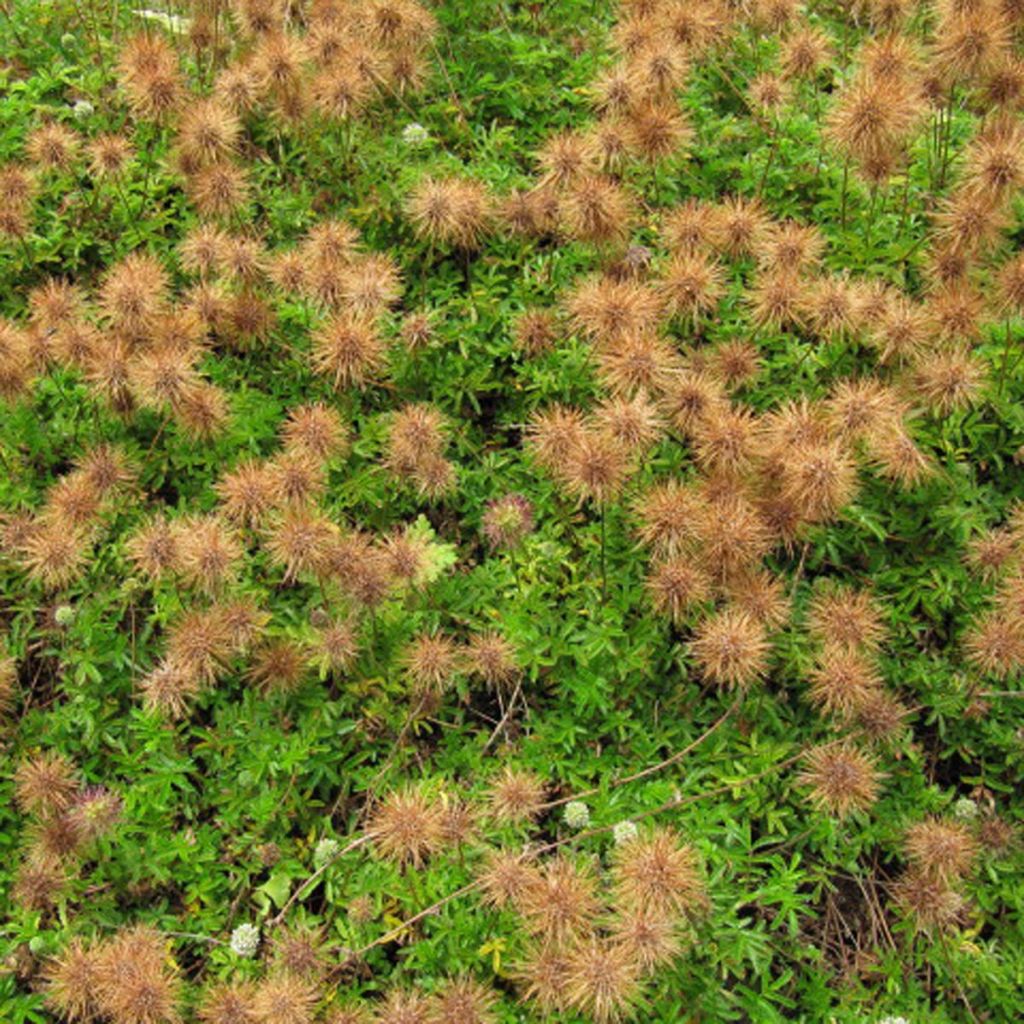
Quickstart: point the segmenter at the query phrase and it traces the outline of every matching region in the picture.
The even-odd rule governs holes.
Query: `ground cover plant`
[[[620,1],[204,0],[147,8],[95,0],[3,0],[0,22],[0,794],[0,1018],[78,1024],[489,1024],[504,1021],[1013,1021],[1024,981],[1020,676],[1024,661],[1024,228],[1024,6],[1016,0],[624,0]]]

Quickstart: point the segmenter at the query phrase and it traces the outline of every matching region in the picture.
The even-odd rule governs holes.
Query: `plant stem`
[[[756,194],[757,198],[760,199],[763,193],[771,167],[772,167],[779,145],[779,127],[777,122],[773,122],[772,129],[770,134],[771,140],[771,144],[768,155],[759,183]]]
[[[600,502],[600,509],[601,535],[601,599],[602,605],[606,602],[607,590],[606,563],[606,506],[604,502]]]
[[[847,224],[847,200],[850,159],[848,155],[844,161],[842,181],[841,208],[841,229],[845,232]]]
[[[1005,325],[1004,354],[998,382],[997,392],[1001,395],[1003,391],[1006,377],[1011,348],[1011,330],[1009,317],[1006,317]]]

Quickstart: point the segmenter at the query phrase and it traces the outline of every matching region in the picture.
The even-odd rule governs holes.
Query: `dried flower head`
[[[491,784],[488,791],[488,804],[491,816],[499,823],[515,823],[528,822],[534,819],[540,814],[545,797],[546,786],[543,780],[532,772],[507,765]]]
[[[385,364],[384,342],[374,321],[362,314],[347,311],[337,313],[314,332],[312,356],[315,371],[329,378],[336,389],[365,386],[380,374]]]
[[[948,931],[962,919],[967,906],[962,895],[939,878],[911,870],[904,873],[891,887],[890,892],[894,903],[911,921],[915,930],[927,934]]]
[[[594,931],[600,906],[596,877],[589,863],[584,861],[577,862],[559,854],[543,864],[536,882],[523,893],[518,908],[528,932],[549,942],[562,944],[589,936]]]
[[[816,808],[842,819],[851,813],[867,811],[876,801],[882,776],[869,757],[850,744],[841,743],[815,747],[806,752],[805,767],[798,777],[799,784],[808,787],[811,802]]]
[[[437,796],[421,786],[395,790],[387,794],[373,811],[366,830],[378,855],[397,864],[419,870],[431,856],[440,849],[443,841],[444,806]]]
[[[569,955],[565,981],[566,1003],[598,1024],[612,1024],[634,1014],[641,997],[640,987],[641,965],[631,949],[624,944],[605,938],[596,938],[580,944]]]
[[[482,183],[466,179],[450,178],[437,179],[426,177],[413,189],[407,204],[407,212],[418,235],[428,242],[472,250],[478,247],[488,229],[491,217],[491,201],[488,191]]]

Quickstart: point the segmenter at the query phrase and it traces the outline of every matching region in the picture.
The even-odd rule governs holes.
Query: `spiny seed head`
[[[745,688],[767,672],[770,649],[764,626],[739,609],[728,608],[706,618],[697,628],[691,650],[703,673],[711,682],[731,688]]]
[[[649,974],[669,964],[679,955],[683,947],[677,924],[671,917],[657,911],[637,909],[625,909],[617,912],[611,923],[610,936],[613,941],[622,946],[637,963],[644,974]]]
[[[271,280],[281,291],[287,295],[306,292],[308,282],[306,261],[301,250],[296,248],[281,251],[273,255],[268,266],[268,274]]]
[[[696,538],[695,517],[704,500],[699,492],[689,484],[671,478],[651,485],[635,503],[639,525],[636,531],[642,542],[654,548],[657,553],[672,555],[690,546]]]
[[[910,920],[916,931],[927,934],[939,933],[949,931],[962,919],[966,909],[966,903],[961,894],[940,878],[909,869],[891,887],[890,892],[894,903]]]
[[[781,488],[782,493],[799,511],[801,518],[811,522],[819,522],[834,518],[854,497],[857,487],[856,466],[846,448],[841,443],[804,444],[792,450],[789,460],[784,466]]]
[[[215,605],[212,609],[188,611],[168,629],[167,661],[178,666],[186,672],[196,677],[204,684],[212,683],[225,668],[233,649],[233,639],[231,633]]]
[[[537,881],[523,893],[518,908],[528,932],[549,942],[564,944],[591,934],[594,930],[600,905],[596,877],[588,861],[577,862],[560,855],[546,861],[541,868]]]
[[[703,200],[692,198],[666,212],[661,227],[661,236],[672,254],[696,253],[710,247],[715,249],[725,243],[719,209]]]
[[[872,377],[839,381],[834,386],[826,404],[829,418],[834,428],[843,438],[857,438],[868,437],[880,430],[885,430],[902,425],[905,405],[903,400],[894,389]]]
[[[528,357],[535,357],[547,351],[551,348],[556,335],[555,315],[552,311],[544,309],[527,309],[516,318],[513,329],[513,337],[518,348]]]
[[[329,378],[336,389],[364,386],[380,373],[385,364],[384,342],[373,320],[362,314],[347,312],[340,312],[331,317],[313,336],[313,366],[317,372]]]
[[[774,275],[790,274],[794,275],[816,266],[825,247],[825,240],[819,228],[813,225],[788,220],[765,226],[758,236],[756,254],[760,268]]]
[[[314,658],[318,659],[323,667],[338,672],[345,672],[354,664],[359,652],[357,635],[353,623],[347,619],[328,620],[317,629],[312,642],[311,651]]]
[[[611,179],[595,175],[590,175],[576,180],[568,186],[561,212],[566,230],[571,237],[579,241],[595,244],[607,244],[620,243],[627,238],[635,215],[635,209],[631,194]]]
[[[22,812],[41,817],[67,810],[79,786],[77,771],[64,755],[56,751],[40,753],[20,762],[14,774],[15,797]]]
[[[645,101],[658,103],[670,107],[675,98],[675,90],[683,87],[689,70],[689,63],[683,50],[671,42],[662,40],[653,40],[631,55],[628,67],[638,93],[644,99],[633,104],[627,116]]]
[[[999,609],[985,612],[969,629],[964,636],[963,644],[968,660],[980,671],[995,678],[1004,679],[1019,671],[1024,664],[1024,619]]]
[[[428,997],[422,992],[412,988],[394,987],[385,994],[377,1006],[373,1019],[374,1024],[429,1024],[432,1005]]]
[[[541,1012],[548,1015],[565,1013],[568,995],[567,989],[570,963],[568,951],[559,945],[539,940],[528,946],[516,968],[515,975],[523,1000],[536,1004]]]
[[[909,710],[896,699],[883,692],[877,692],[868,698],[858,710],[856,716],[856,724],[870,741],[883,744],[894,742],[904,734]]]
[[[877,800],[880,783],[883,777],[869,757],[850,744],[842,743],[811,748],[806,755],[804,768],[798,777],[798,784],[809,788],[810,802],[820,810],[842,819],[855,812],[865,813]]]
[[[963,824],[932,818],[913,824],[907,831],[905,842],[906,855],[916,873],[948,883],[964,877],[971,869],[978,852],[977,841],[971,831]]]
[[[623,910],[666,915],[674,918],[695,916],[704,912],[709,907],[706,887],[695,851],[668,828],[659,828],[615,847],[612,874],[613,891],[617,905]]]
[[[144,334],[153,323],[156,317],[163,309],[168,282],[167,274],[163,266],[155,257],[143,252],[136,252],[130,254],[108,271],[100,290],[100,308],[115,326],[133,334]]]
[[[933,328],[944,342],[962,345],[972,342],[978,337],[980,317],[982,313],[983,301],[976,289],[964,282],[938,288],[929,297],[927,311]]]
[[[419,870],[428,859],[441,848],[443,841],[443,804],[434,794],[421,787],[409,787],[388,793],[372,813],[367,829],[376,853],[383,858]]]
[[[240,211],[248,203],[250,188],[246,171],[239,165],[225,160],[221,160],[200,169],[189,178],[187,191],[198,212],[205,217],[225,219]]]
[[[788,594],[785,580],[766,571],[752,570],[745,573],[739,573],[727,582],[726,595],[733,605],[770,630],[783,626],[789,619],[791,612],[791,600]]]
[[[710,360],[709,372],[723,381],[727,388],[741,388],[752,384],[761,372],[762,362],[759,350],[753,343],[739,337],[716,344]]]
[[[808,628],[812,636],[820,643],[841,649],[873,651],[877,649],[885,638],[887,632],[880,609],[869,592],[842,586],[832,586],[819,589],[810,602],[808,613]]]
[[[1000,306],[1003,311],[1020,315],[1024,312],[1024,253],[1010,257],[1002,266],[997,277],[997,294],[1000,301]]]
[[[774,115],[782,109],[791,99],[791,92],[789,84],[781,75],[769,72],[763,72],[755,77],[748,86],[748,91],[751,106],[763,114],[770,116]]]
[[[581,282],[568,297],[566,303],[573,327],[595,342],[606,343],[649,333],[655,329],[661,315],[662,304],[657,294],[650,288],[641,284],[599,277],[590,277]]]
[[[466,179],[426,177],[414,188],[407,202],[407,212],[417,234],[426,241],[469,250],[478,247],[488,228],[491,216],[491,199],[486,188],[482,183]]]
[[[808,79],[814,77],[831,57],[831,43],[827,35],[818,29],[805,24],[790,33],[782,40],[780,59],[782,74],[786,79]]]
[[[174,570],[180,563],[179,533],[165,517],[157,516],[144,524],[129,537],[126,548],[129,557],[134,563],[137,569],[147,576],[156,579]]]
[[[305,452],[315,458],[325,461],[343,454],[346,450],[349,442],[348,431],[337,411],[322,402],[293,407],[282,427],[281,434],[286,448]]]
[[[657,611],[670,617],[672,621],[678,623],[686,620],[694,608],[709,600],[711,595],[711,581],[706,572],[694,560],[691,554],[671,556],[654,564],[647,579],[647,585],[654,606]]]
[[[695,523],[703,564],[715,578],[725,582],[747,574],[772,547],[774,541],[769,524],[757,508],[742,494],[728,487],[719,494],[708,493],[699,507]]]
[[[498,996],[492,989],[468,976],[446,979],[433,994],[433,1004],[430,1014],[430,1024],[496,1024],[498,1019],[494,1009]]]
[[[393,531],[383,539],[382,550],[388,560],[390,572],[397,583],[414,589],[423,586],[429,576],[429,549],[428,542],[410,526],[403,529]]]
[[[518,906],[525,893],[540,882],[537,868],[526,860],[521,853],[510,850],[500,849],[488,852],[476,876],[481,882],[484,903],[499,909],[509,906]]]
[[[62,278],[50,277],[42,284],[30,290],[28,294],[29,312],[31,321],[46,330],[55,330],[78,321],[84,310],[84,296],[80,287],[68,280]]]
[[[664,427],[658,407],[641,390],[631,397],[617,396],[603,401],[593,411],[594,420],[599,432],[604,433],[616,444],[621,445],[628,455],[640,454],[655,445],[660,438]]]
[[[189,711],[201,692],[201,681],[198,675],[192,670],[169,660],[164,660],[141,679],[139,687],[145,707],[150,711],[174,720],[183,718]]]
[[[203,995],[197,1011],[198,1019],[204,1024],[255,1024],[257,1019],[254,999],[255,993],[254,982],[216,982]]]
[[[95,947],[76,937],[71,939],[59,954],[52,958],[45,967],[46,1005],[72,1024],[87,1024],[95,1018],[98,1009],[95,998],[97,978],[97,957]]]
[[[756,327],[777,330],[786,330],[802,326],[804,318],[803,288],[798,278],[794,273],[784,270],[775,270],[759,273],[753,287],[744,297],[749,307],[752,321]]]
[[[665,268],[659,281],[654,285],[662,298],[667,315],[680,317],[688,321],[695,321],[698,317],[712,314],[724,292],[724,272],[718,263],[699,253],[683,253],[673,257]]]
[[[697,420],[692,431],[696,461],[706,473],[741,474],[752,468],[755,455],[755,440],[758,430],[758,422],[753,411],[741,406],[722,405],[709,408],[704,416]]]
[[[216,97],[191,101],[184,110],[178,126],[178,143],[183,153],[201,166],[230,157],[236,150],[241,133],[241,123],[233,111]]]
[[[403,661],[415,691],[419,693],[440,693],[447,689],[460,669],[457,648],[451,639],[441,633],[422,633],[407,646],[403,656]]]
[[[81,577],[87,568],[89,537],[85,530],[58,519],[39,519],[34,528],[24,538],[20,554],[23,566],[29,577],[47,590],[58,590]]]
[[[444,417],[437,408],[427,403],[409,403],[396,411],[392,417],[388,433],[388,444],[387,463],[394,473],[399,476],[411,473],[429,457],[440,455],[443,447],[446,424]]]
[[[867,704],[882,693],[883,681],[871,661],[861,652],[827,643],[810,674],[809,698],[824,714],[837,716],[840,720],[847,721],[854,719]]]
[[[222,512],[229,520],[244,526],[259,527],[276,504],[275,481],[265,464],[250,460],[241,463],[234,469],[224,474],[215,486]]]
[[[969,407],[976,401],[985,381],[987,365],[966,347],[958,347],[944,351],[939,351],[917,360],[912,377],[913,390],[935,413],[944,416],[955,410]]]
[[[611,1024],[633,1015],[641,998],[640,982],[641,966],[633,952],[625,945],[606,938],[594,938],[580,944],[569,954],[566,975],[566,1004],[599,1024]]]
[[[409,313],[401,323],[400,334],[401,340],[409,351],[415,353],[429,346],[434,340],[436,331],[433,313],[428,310]]]
[[[312,981],[321,981],[326,973],[328,968],[326,951],[324,947],[324,936],[321,930],[313,927],[300,925],[295,927],[285,928],[274,934],[270,944],[270,955],[274,970]]]
[[[969,9],[946,8],[935,35],[931,57],[937,73],[946,81],[952,84],[959,80],[982,77],[994,68],[1011,52],[1011,28],[1003,10],[989,3],[974,5]]]
[[[350,309],[368,316],[374,316],[383,312],[400,298],[402,289],[400,272],[393,260],[385,254],[372,254],[350,261],[342,270],[340,278],[342,300]]]
[[[568,449],[561,464],[554,467],[557,475],[579,500],[590,500],[600,505],[605,504],[616,496],[624,484],[630,468],[629,451],[604,430],[584,428],[572,446]]]
[[[373,96],[372,84],[352,66],[330,66],[318,71],[311,82],[311,95],[314,108],[327,118],[336,121],[346,121],[359,115]]]
[[[97,1000],[101,1013],[118,1022],[131,1021],[135,1024],[174,1024],[180,1019],[178,1009],[181,988],[176,965],[170,954],[168,941],[156,930],[146,925],[137,925],[122,929],[111,939],[102,944],[98,955],[97,974]]]
[[[284,581],[288,583],[296,581],[301,576],[324,577],[329,570],[328,559],[332,546],[339,534],[338,527],[325,516],[303,505],[293,505],[285,509],[269,527],[266,549],[273,563],[284,569]]]
[[[532,772],[507,765],[491,784],[488,791],[488,805],[491,816],[499,823],[521,823],[531,821],[539,815],[545,796],[546,788],[544,780]]]
[[[269,976],[257,984],[253,1000],[253,1005],[257,1021],[278,1024],[313,1024],[319,993],[314,983],[286,972],[280,972]]]
[[[556,134],[549,138],[537,152],[537,163],[542,174],[541,183],[561,189],[568,186],[581,176],[589,174],[595,170],[594,155],[586,137],[580,133],[569,130]]]
[[[79,149],[79,138],[75,132],[58,123],[47,123],[33,130],[26,141],[26,153],[31,163],[44,170],[67,171],[71,169],[77,157]]]
[[[719,244],[723,251],[733,257],[743,256],[756,251],[769,225],[768,217],[757,199],[752,200],[741,196],[731,196],[723,200],[717,213]]]
[[[205,595],[214,596],[236,579],[244,551],[233,529],[215,516],[193,516],[179,522],[179,554],[177,567],[185,584],[194,587]]]
[[[495,689],[509,689],[521,673],[517,658],[516,648],[499,631],[487,630],[473,635],[466,647],[464,658],[470,673],[480,678],[489,686]]]
[[[672,400],[676,394],[680,394],[680,404],[686,405],[681,395],[685,391],[684,364],[677,350],[667,341],[651,334],[627,336],[601,345],[597,355],[597,373],[602,384],[616,397],[630,397],[642,392]]]

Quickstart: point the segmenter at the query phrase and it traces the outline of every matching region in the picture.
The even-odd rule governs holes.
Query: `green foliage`
[[[611,262],[609,250],[562,237],[522,238],[495,230],[477,254],[436,249],[415,234],[404,204],[425,174],[470,176],[501,195],[534,183],[536,150],[556,132],[593,123],[588,86],[613,63],[607,33],[621,13],[589,0],[440,3],[424,89],[407,96],[386,95],[358,120],[287,132],[267,115],[246,119],[244,153],[253,199],[229,228],[257,233],[271,253],[295,246],[316,223],[339,216],[359,231],[361,250],[390,254],[403,274],[402,304],[383,315],[389,372],[372,386],[337,390],[310,365],[311,337],[327,316],[301,297],[274,295],[276,322],[265,343],[206,346],[198,370],[228,401],[226,427],[202,442],[154,407],[120,417],[79,369],[50,360],[0,421],[0,498],[8,538],[19,513],[36,512],[82,454],[107,441],[123,450],[137,478],[103,513],[83,574],[57,589],[30,579],[8,539],[0,572],[0,623],[18,672],[14,710],[0,721],[0,1018],[13,1024],[61,1019],[44,1006],[44,965],[74,937],[108,936],[140,920],[165,931],[190,983],[186,1016],[207,983],[261,974],[229,948],[232,930],[243,923],[317,926],[335,956],[324,1007],[414,981],[428,990],[465,971],[497,989],[501,1021],[542,1019],[514,997],[524,938],[512,912],[449,896],[475,879],[484,847],[558,842],[609,865],[616,823],[651,818],[678,831],[702,861],[711,901],[683,955],[654,975],[638,1018],[654,1021],[860,1021],[894,1015],[937,1023],[1016,1019],[1023,977],[1021,851],[984,849],[964,885],[972,910],[948,935],[916,935],[888,893],[905,866],[905,828],[930,814],[949,819],[963,797],[1012,826],[1022,819],[1019,670],[999,682],[966,657],[963,641],[997,590],[964,559],[971,541],[1004,522],[1024,493],[1021,320],[986,322],[973,351],[992,375],[968,405],[943,412],[911,395],[913,440],[935,472],[902,488],[860,460],[855,498],[764,560],[794,605],[790,624],[773,635],[769,674],[739,695],[707,682],[690,646],[700,613],[673,622],[653,609],[635,505],[656,481],[697,479],[694,438],[665,429],[612,503],[579,502],[533,458],[523,440],[532,417],[558,402],[587,409],[606,396],[593,347],[562,318],[551,350],[528,358],[513,339],[516,316],[538,306],[558,311],[577,282]],[[146,579],[131,559],[128,540],[158,512],[177,520],[218,509],[217,482],[246,459],[273,459],[288,410],[315,401],[335,409],[351,434],[351,450],[329,462],[320,510],[346,535],[403,536],[421,553],[416,578],[362,615],[346,589],[311,572],[290,580],[252,529],[232,595],[247,597],[271,616],[260,637],[308,646],[326,613],[352,621],[358,654],[342,669],[320,653],[289,693],[258,687],[241,652],[177,719],[148,707],[139,694],[186,611],[209,603],[175,579]],[[695,63],[678,98],[695,131],[692,145],[659,164],[630,160],[619,178],[641,201],[631,242],[658,250],[663,211],[693,197],[758,196],[771,216],[817,224],[826,242],[823,271],[876,277],[919,299],[926,295],[929,219],[949,184],[935,185],[931,129],[914,139],[906,172],[878,191],[861,183],[822,136],[823,111],[850,76],[850,60],[869,32],[839,4],[813,4],[806,17],[837,43],[837,58],[769,118],[754,116],[736,87],[777,64],[778,38],[745,24],[724,52]],[[159,258],[178,296],[190,285],[178,245],[201,220],[174,166],[172,129],[130,115],[113,70],[122,41],[139,24],[129,5],[8,0],[0,27],[0,165],[21,160],[31,129],[54,120],[87,135],[130,130],[136,151],[122,182],[101,183],[79,166],[41,177],[28,237],[0,242],[0,314],[24,323],[31,290],[56,275],[94,292],[111,266],[139,249]],[[839,821],[813,808],[797,778],[802,752],[844,734],[806,696],[816,650],[806,628],[810,601],[830,581],[873,591],[888,633],[879,663],[888,690],[909,708],[908,727],[875,749],[884,775],[879,803]],[[665,330],[674,347],[698,358],[739,337],[755,342],[761,371],[731,397],[761,415],[802,397],[822,401],[843,378],[903,379],[855,338],[754,326],[747,299],[755,261],[729,261],[726,292],[713,317]],[[480,841],[407,871],[361,846],[322,866],[315,851],[324,839],[350,844],[383,794],[420,780],[480,808],[506,763],[541,776],[558,806],[533,826],[487,823]],[[95,842],[51,907],[27,907],[16,891],[33,828],[14,796],[16,768],[43,750],[66,754],[84,784],[107,787],[122,801],[117,826]],[[421,700],[406,659],[416,638],[441,633],[462,643],[494,629],[512,645],[520,674],[513,690],[495,691],[461,668],[436,704]],[[456,488],[434,499],[388,469],[389,430],[407,403],[430,403],[445,416],[444,454],[454,466]],[[488,503],[511,493],[528,496],[536,528],[514,549],[490,544],[483,529]],[[957,153],[984,114],[964,89],[950,113],[949,146]],[[435,337],[419,352],[399,343],[403,315],[431,310]],[[577,835],[561,820],[561,802],[584,792],[591,825]],[[192,85],[206,92],[209,69],[176,38]],[[411,121],[429,133],[420,146],[402,138]],[[995,260],[977,270],[989,288]]]

